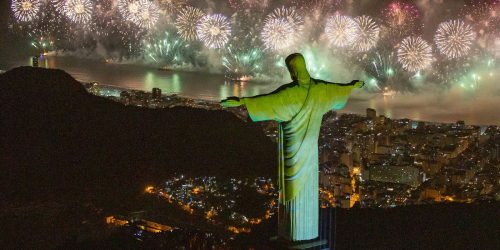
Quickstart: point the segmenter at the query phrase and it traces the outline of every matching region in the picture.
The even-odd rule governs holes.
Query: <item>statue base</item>
[[[270,238],[271,245],[276,249],[310,249],[325,250],[329,249],[328,242],[326,239],[320,239],[318,238],[310,240],[298,241],[295,242],[284,239],[277,236]]]

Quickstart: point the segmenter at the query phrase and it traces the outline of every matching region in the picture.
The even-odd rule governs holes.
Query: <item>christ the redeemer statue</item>
[[[304,58],[301,54],[296,53],[288,56],[285,60],[293,82],[282,86],[268,94],[242,98],[230,97],[220,102],[223,107],[236,107],[245,104],[250,117],[254,121],[274,120],[278,122],[279,133],[278,137],[279,157],[279,177],[278,181],[279,193],[279,222],[278,235],[286,240],[293,241],[311,240],[318,237],[319,210],[318,161],[318,139],[323,115],[331,109],[343,109],[353,88],[363,87],[364,83],[356,80],[346,84],[333,83],[311,78],[307,70]]]

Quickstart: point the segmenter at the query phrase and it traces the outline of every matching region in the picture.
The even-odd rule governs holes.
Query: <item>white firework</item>
[[[154,2],[147,0],[141,0],[139,1],[140,9],[138,16],[137,14],[136,23],[137,23],[139,27],[143,28],[148,29],[154,26],[157,22],[159,18],[159,10],[157,6]]]
[[[262,39],[266,48],[272,50],[276,51],[285,49],[290,47],[297,43],[300,38],[302,34],[303,26],[304,22],[302,17],[296,12],[294,8],[288,8],[282,7],[276,9],[270,14],[266,18],[261,34]]]
[[[292,27],[297,30],[294,31],[302,31],[302,27],[304,23],[303,19],[298,13],[293,6],[288,8],[286,7],[276,8],[271,14],[269,14],[267,18],[282,18],[289,22]]]
[[[450,59],[459,58],[465,56],[469,52],[471,48],[476,35],[471,26],[467,25],[463,21],[459,20],[451,20],[440,24],[434,38],[438,49],[445,56]]]
[[[196,31],[198,39],[204,43],[206,47],[214,49],[217,48],[222,48],[229,40],[231,33],[231,27],[227,17],[223,15],[219,14],[210,14],[202,17],[197,24]]]
[[[138,15],[139,13],[139,1],[137,0],[119,0],[117,6],[119,11],[123,18],[127,20],[128,21],[133,22],[134,16]]]
[[[153,2],[148,0],[120,0],[118,3],[118,9],[120,13],[126,21],[133,23],[140,27],[144,29],[148,29],[154,26],[157,22],[159,18],[159,9],[157,5]]]
[[[63,7],[64,13],[72,22],[79,24],[87,24],[90,20],[92,16],[93,10],[93,4],[91,0],[66,0]]]
[[[188,1],[186,0],[157,0],[158,2],[158,6],[160,9],[165,11],[166,13],[171,14],[179,11],[182,7],[186,6]]]
[[[266,48],[277,51],[280,50],[285,49],[292,46],[295,42],[296,38],[294,34],[290,32],[293,28],[289,22],[282,18],[273,18],[266,21],[263,28],[261,35],[263,41],[266,47]]]
[[[400,44],[397,51],[398,60],[406,71],[415,72],[422,70],[426,68],[431,65],[432,59],[432,49],[430,45],[420,37],[411,36],[404,39]]]
[[[325,33],[329,41],[329,44],[338,47],[345,47],[351,45],[355,38],[356,32],[356,22],[350,17],[337,14],[332,16],[328,17],[325,28]]]
[[[64,13],[64,10],[65,0],[50,0],[49,3],[53,6],[55,7],[56,11],[58,11],[60,13]]]
[[[22,22],[27,22],[31,21],[35,19],[40,10],[40,5],[41,5],[39,0],[12,0],[11,7],[14,17],[18,20]]]
[[[356,28],[356,33],[354,37],[353,44],[354,49],[360,52],[365,52],[375,47],[379,39],[380,29],[379,25],[369,16],[363,15],[363,16],[355,18]]]
[[[187,41],[192,41],[197,39],[196,26],[198,22],[204,15],[203,11],[195,7],[187,6],[181,10],[175,24],[178,31],[177,32],[181,38]]]

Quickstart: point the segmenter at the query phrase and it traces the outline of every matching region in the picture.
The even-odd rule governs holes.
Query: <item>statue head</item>
[[[310,83],[310,76],[307,70],[305,60],[302,54],[298,53],[294,53],[294,54],[289,55],[285,60],[286,65],[290,73],[292,80],[296,81],[300,84],[302,85],[306,85]]]

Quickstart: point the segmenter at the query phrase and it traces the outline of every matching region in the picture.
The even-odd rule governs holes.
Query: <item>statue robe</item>
[[[243,98],[251,119],[255,121],[273,120],[279,122],[279,131],[278,142],[279,152],[278,156],[279,168],[278,184],[279,188],[279,236],[292,241],[308,240],[318,237],[319,190],[318,181],[318,139],[323,115],[330,110],[343,108],[354,85],[331,83],[310,78],[310,84],[300,84],[296,82],[284,85],[270,94]]]

